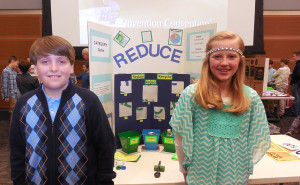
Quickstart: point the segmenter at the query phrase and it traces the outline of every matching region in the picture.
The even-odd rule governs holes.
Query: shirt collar
[[[61,98],[61,96],[56,99],[50,97],[46,94],[44,89],[44,85],[42,83],[42,89],[46,97],[47,102],[50,102],[51,100],[55,102],[56,100],[56,102],[60,102]]]

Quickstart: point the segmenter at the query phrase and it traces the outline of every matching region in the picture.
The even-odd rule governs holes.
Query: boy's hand
[[[8,103],[9,102],[9,98],[7,98],[5,99],[3,100]]]

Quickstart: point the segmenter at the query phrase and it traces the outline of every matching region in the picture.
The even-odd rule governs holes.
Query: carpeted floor
[[[8,143],[9,129],[9,115],[7,111],[0,111],[0,185],[12,185],[12,183],[10,179],[10,173],[9,154],[9,147]],[[281,128],[280,133],[282,134],[286,133],[293,120],[296,117],[284,117],[278,122],[274,122],[272,123]],[[300,185],[299,181],[294,183],[282,183],[285,185]],[[300,140],[300,133],[298,134],[291,136],[295,138],[299,140]],[[279,185],[277,184],[271,184],[274,185]]]

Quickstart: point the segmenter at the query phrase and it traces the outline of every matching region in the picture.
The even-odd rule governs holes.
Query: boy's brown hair
[[[281,58],[280,62],[282,62],[286,65],[288,65],[290,61],[289,58],[285,57],[286,58]]]
[[[60,56],[64,56],[68,58],[71,64],[74,64],[75,60],[75,51],[71,44],[68,41],[61,37],[57,36],[44,36],[46,37],[37,38],[39,39],[35,40],[30,49],[29,54],[30,61],[35,65],[37,64],[37,60],[42,57],[48,56],[50,54]]]
[[[18,66],[22,73],[27,73],[30,67],[31,67],[31,63],[27,61],[21,61],[18,65]]]
[[[82,64],[85,65],[87,69],[88,67],[89,69],[89,62],[86,62]]]
[[[295,54],[297,56],[299,56],[300,55],[300,51],[296,51],[292,53]]]

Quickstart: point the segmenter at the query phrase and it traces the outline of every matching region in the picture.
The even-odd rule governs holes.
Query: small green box
[[[164,148],[165,151],[168,152],[174,153],[176,151],[175,148],[175,143],[174,143],[175,141],[174,134],[171,136],[167,136],[167,131],[164,131],[161,135],[162,141]]]
[[[122,150],[127,153],[132,153],[137,152],[138,147],[140,143],[141,138],[141,134],[134,131],[128,131],[126,132],[118,133],[119,138],[122,146]]]

